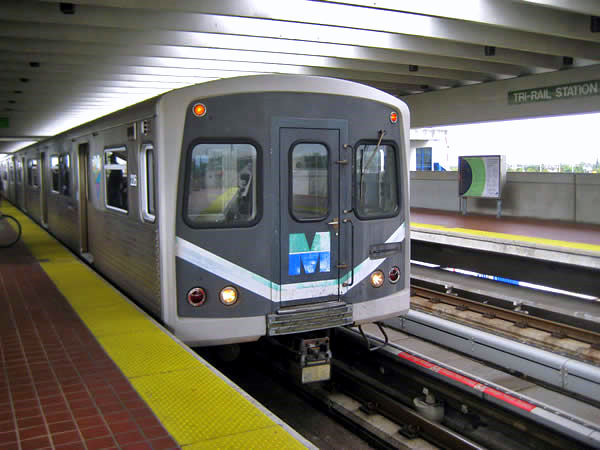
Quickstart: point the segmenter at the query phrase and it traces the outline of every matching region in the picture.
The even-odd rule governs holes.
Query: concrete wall
[[[525,217],[541,219],[549,219],[585,223],[600,224],[600,174],[538,173],[530,173],[508,172],[507,183],[503,191],[502,216]],[[412,207],[435,209],[451,211],[461,211],[458,195],[458,172],[411,172],[410,199]],[[472,213],[496,215],[496,200],[472,199],[467,199],[467,212]]]

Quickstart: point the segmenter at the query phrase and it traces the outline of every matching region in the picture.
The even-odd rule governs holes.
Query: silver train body
[[[374,88],[340,80],[310,77],[273,75],[221,80],[176,90],[80,126],[12,154],[0,163],[4,195],[163,323],[189,345],[216,345],[256,340],[262,336],[286,334],[382,320],[405,313],[409,306],[409,193],[407,164],[409,116],[405,103]]]

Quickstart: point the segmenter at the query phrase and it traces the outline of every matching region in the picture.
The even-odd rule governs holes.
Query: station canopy
[[[129,105],[176,88],[215,79],[265,73],[302,74],[342,78],[370,85],[398,96],[402,96],[600,64],[600,2],[596,0],[352,0],[83,0],[70,3],[40,0],[3,0],[0,4],[0,153],[6,153]]]

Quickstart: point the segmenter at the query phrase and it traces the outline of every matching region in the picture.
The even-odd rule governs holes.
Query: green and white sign
[[[0,128],[9,128],[9,118],[5,117],[0,117]]]
[[[459,195],[463,197],[495,198],[497,199],[501,197],[502,179],[502,157],[498,155],[492,156],[463,156],[459,157]]]
[[[591,80],[582,82],[528,89],[508,92],[508,101],[509,105],[515,105],[572,98],[600,95],[600,80]]]

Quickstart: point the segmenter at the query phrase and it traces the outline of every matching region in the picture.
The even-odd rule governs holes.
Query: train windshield
[[[361,144],[356,148],[355,174],[355,199],[357,215],[361,218],[372,218],[389,217],[394,215],[399,211],[398,199],[397,168],[395,148],[391,145],[385,144]]]
[[[202,143],[193,147],[191,154],[189,176],[187,182],[186,217],[189,224],[193,226],[240,226],[251,223],[255,218],[257,213],[256,202],[256,172],[257,150],[252,144],[215,143]]]

